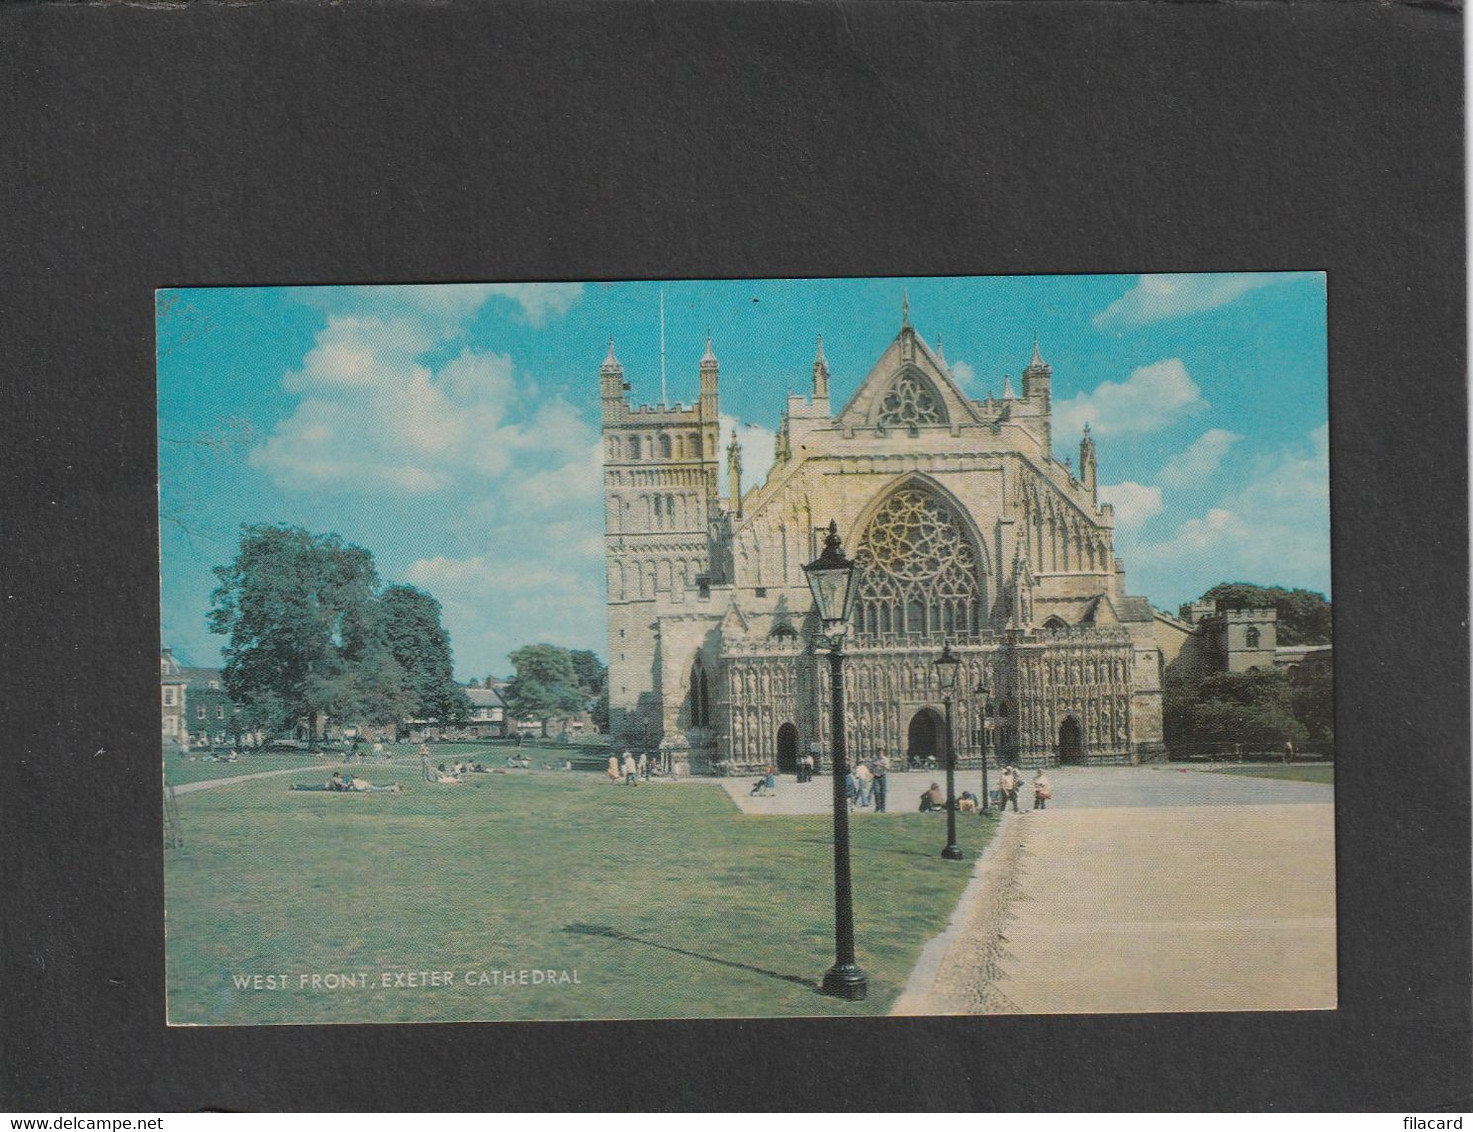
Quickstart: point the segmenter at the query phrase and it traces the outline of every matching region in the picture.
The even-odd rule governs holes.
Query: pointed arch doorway
[[[798,768],[798,735],[796,727],[791,722],[782,724],[777,733],[777,766],[780,773],[796,773]]]
[[[945,750],[944,720],[935,708],[927,707],[916,712],[909,724],[907,740],[907,764],[911,766],[921,766],[932,760],[939,766],[943,761]]]
[[[1060,725],[1058,737],[1058,756],[1060,764],[1079,763],[1084,762],[1084,749],[1081,729],[1078,720],[1070,715]]]

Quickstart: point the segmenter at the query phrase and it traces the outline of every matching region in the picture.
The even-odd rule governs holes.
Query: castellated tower
[[[605,525],[608,579],[610,727],[618,741],[630,745],[652,745],[661,739],[663,710],[658,691],[661,669],[659,636],[650,632],[657,604],[690,602],[709,579],[712,527],[719,517],[719,367],[709,339],[699,367],[698,403],[632,407],[626,395],[629,388],[612,344],[600,371],[604,452]]]

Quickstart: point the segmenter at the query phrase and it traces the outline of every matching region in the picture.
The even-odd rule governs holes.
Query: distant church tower
[[[661,731],[660,704],[655,692],[660,675],[659,639],[649,634],[657,596],[663,602],[690,600],[709,572],[713,524],[719,517],[719,367],[709,337],[699,367],[698,403],[632,407],[626,395],[629,388],[611,342],[601,370],[609,635],[609,688],[614,709],[611,724],[621,735],[657,737]]]

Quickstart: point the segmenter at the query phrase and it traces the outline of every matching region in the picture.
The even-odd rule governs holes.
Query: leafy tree
[[[355,701],[356,664],[370,644],[374,624],[377,577],[370,554],[332,535],[320,536],[291,526],[245,525],[236,560],[214,570],[219,581],[207,619],[212,631],[229,637],[222,679],[233,701],[282,722],[307,716],[311,743],[315,746],[322,722]]]
[[[587,700],[568,649],[548,644],[535,644],[517,650],[509,656],[517,671],[507,688],[507,701],[517,719],[533,718],[541,723],[545,736],[548,720],[579,711]]]
[[[1202,677],[1168,673],[1164,689],[1164,725],[1168,745],[1180,748],[1200,744],[1240,744],[1261,750],[1276,750],[1285,742],[1333,750],[1333,683],[1329,666],[1302,677],[1269,668],[1240,673],[1215,673]]]
[[[592,719],[601,732],[608,733],[610,724],[610,704],[608,688],[606,682],[590,710]]]
[[[1202,596],[1207,600],[1215,600],[1219,610],[1274,607],[1277,613],[1277,640],[1280,645],[1325,644],[1332,641],[1332,605],[1322,594],[1302,589],[1287,590],[1276,586],[1262,586],[1249,583],[1233,582],[1216,585]]]
[[[408,712],[397,716],[399,720],[413,716],[445,722],[462,722],[469,716],[470,704],[464,690],[454,680],[449,634],[441,625],[441,605],[433,596],[412,586],[395,585],[387,588],[379,599],[383,638],[390,656],[400,670],[411,706]]]
[[[607,670],[594,652],[587,650],[574,650],[569,654],[579,685],[587,694],[590,699],[597,697],[604,686]]]

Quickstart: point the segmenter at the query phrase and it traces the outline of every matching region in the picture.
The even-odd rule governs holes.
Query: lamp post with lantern
[[[857,963],[855,955],[846,777],[848,773],[843,696],[843,642],[856,592],[858,567],[843,554],[836,522],[831,521],[820,557],[804,567],[829,650],[833,742],[832,753],[836,962],[822,977],[822,993],[855,1001],[867,998],[867,977]]]
[[[980,730],[981,744],[982,780],[982,797],[979,810],[985,813],[990,807],[990,794],[988,776],[987,751],[987,729],[992,717],[992,705],[989,699],[989,690],[985,684],[979,683],[974,693],[980,698],[981,724]]]
[[[946,739],[947,815],[947,843],[940,856],[949,860],[963,860],[963,854],[956,841],[956,813],[957,805],[954,786],[955,768],[955,754],[953,736],[952,702],[961,662],[951,651],[948,642],[944,642],[942,654],[934,663],[939,688],[942,694],[945,707]]]

